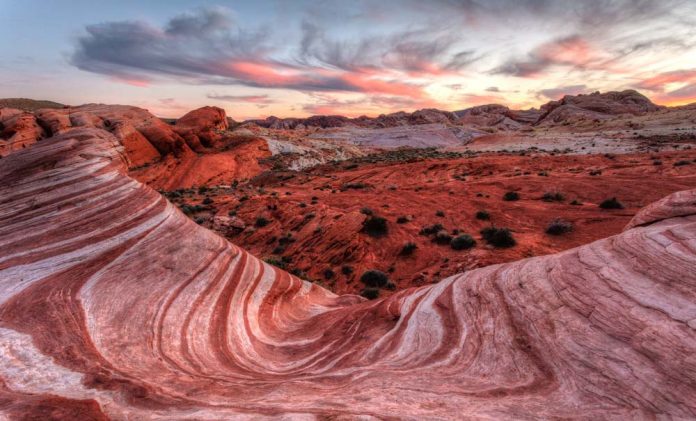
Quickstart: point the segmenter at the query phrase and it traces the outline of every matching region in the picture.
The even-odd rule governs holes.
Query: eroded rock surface
[[[159,194],[127,176],[125,153],[114,135],[96,128],[74,129],[0,160],[0,326],[0,408],[7,416],[57,414],[56,418],[171,419],[244,419],[365,415],[386,418],[426,419],[497,418],[696,418],[696,213],[664,211],[615,236],[557,254],[482,268],[447,278],[437,284],[400,291],[384,300],[368,301],[356,296],[338,296],[264,263],[185,217]],[[696,190],[662,202],[657,209],[696,199]]]

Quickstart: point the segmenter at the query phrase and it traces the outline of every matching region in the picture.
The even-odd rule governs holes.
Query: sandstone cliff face
[[[624,233],[561,253],[488,267],[453,276],[434,285],[401,291],[383,300],[367,301],[355,296],[338,296],[268,265],[188,219],[159,194],[128,177],[125,152],[113,134],[93,127],[71,130],[0,160],[0,261],[0,408],[9,416],[136,419],[244,419],[362,415],[414,419],[458,419],[472,417],[515,419],[696,417],[696,214],[685,204],[696,202],[696,191],[683,192],[648,208]]]
[[[614,91],[603,93],[596,92],[588,95],[565,96],[561,100],[549,102],[541,107],[541,115],[536,124],[549,125],[561,123],[571,124],[581,120],[605,120],[621,114],[638,115],[662,109],[653,103],[646,97],[632,89],[619,92]]]

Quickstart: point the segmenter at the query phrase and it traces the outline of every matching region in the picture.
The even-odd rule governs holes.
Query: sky
[[[330,0],[208,1],[0,0],[0,96],[46,99],[72,105],[94,102],[137,105],[163,117],[176,117],[203,105],[217,105],[237,120],[270,116],[299,117],[317,114],[369,115],[429,108],[456,110],[496,102],[515,108],[532,108],[565,95],[634,88],[661,105],[678,105],[696,102],[696,0]]]

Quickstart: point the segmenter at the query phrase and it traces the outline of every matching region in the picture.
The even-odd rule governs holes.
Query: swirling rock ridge
[[[0,345],[0,412],[9,418],[100,419],[301,419],[370,417],[407,419],[696,418],[696,190],[683,192],[645,208],[622,233],[565,252],[482,268],[447,278],[433,285],[401,291],[385,299],[369,301],[353,295],[339,296],[264,263],[224,239],[190,221],[158,193],[127,176],[127,161],[120,142],[111,134],[98,128],[76,128],[17,152],[0,161]]]

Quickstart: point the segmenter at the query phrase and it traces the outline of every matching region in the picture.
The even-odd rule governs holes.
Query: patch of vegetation
[[[565,196],[562,193],[558,192],[547,192],[542,195],[542,200],[546,202],[562,202],[565,200]]]
[[[379,298],[380,290],[376,288],[366,288],[361,291],[360,295],[367,299],[372,300]]]
[[[487,227],[481,230],[480,233],[485,241],[489,244],[495,247],[500,248],[507,248],[515,246],[517,244],[509,228],[500,228],[492,226],[491,227]]]
[[[452,240],[452,236],[445,230],[441,230],[434,235],[433,241],[438,244],[449,244]]]
[[[342,274],[347,276],[352,274],[354,271],[353,267],[348,265],[343,265],[341,268],[341,272]]]
[[[520,194],[514,191],[507,191],[503,196],[503,200],[506,201],[516,201],[520,199]]]
[[[374,214],[374,211],[371,209],[367,207],[364,207],[359,211],[363,214],[370,216]]]
[[[569,205],[573,205],[577,206],[582,205],[582,203],[576,199],[575,199],[569,203],[571,204]]]
[[[260,228],[263,227],[267,226],[270,222],[267,218],[263,217],[257,217],[255,221],[255,226]]]
[[[489,220],[490,218],[490,214],[486,211],[477,211],[475,215],[475,218],[479,220]]]
[[[388,229],[387,220],[382,217],[373,215],[365,219],[363,223],[363,231],[370,236],[375,237],[380,237],[384,236],[388,233]]]
[[[571,222],[558,218],[551,221],[547,226],[545,232],[550,235],[561,235],[573,231],[573,225]]]
[[[607,199],[605,200],[600,203],[599,207],[603,209],[622,209],[624,208],[623,204],[616,199],[616,197],[611,197],[613,198]]]
[[[407,256],[412,255],[417,248],[416,244],[412,242],[406,242],[408,243],[404,244],[399,254],[402,256]]]
[[[409,222],[409,218],[405,216],[399,216],[396,221],[399,224],[404,224],[408,222]]]
[[[687,160],[679,160],[674,163],[673,166],[678,167],[676,166],[681,166],[690,165],[691,163],[691,161]]]
[[[209,205],[213,203],[213,199],[209,197],[206,197],[202,202],[203,205]]]
[[[357,182],[353,183],[347,183],[342,185],[341,190],[358,189],[364,189],[368,187],[368,185],[364,183],[360,182]]]
[[[424,227],[420,230],[419,234],[422,235],[432,235],[444,229],[443,225],[439,223],[437,223],[432,225]]]
[[[331,279],[335,276],[335,272],[332,269],[328,268],[323,271],[323,275],[326,280]]]
[[[279,258],[271,256],[263,260],[267,263],[277,267],[281,269],[286,270],[287,268],[287,262]]]
[[[189,215],[206,210],[206,208],[200,205],[192,205],[184,204],[181,208],[182,212],[183,212],[188,215]]]
[[[467,234],[462,234],[452,239],[450,243],[450,247],[455,250],[464,250],[472,248],[477,244],[474,238]]]
[[[386,287],[389,281],[387,274],[381,271],[377,270],[368,270],[360,277],[360,281],[368,287],[375,288],[381,288]]]
[[[444,211],[440,210],[437,210],[435,214],[436,216],[440,217],[444,217],[445,215]]]

